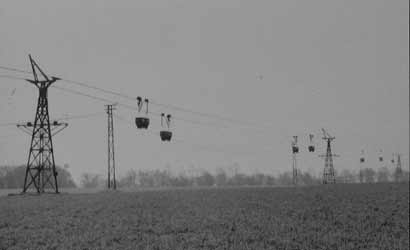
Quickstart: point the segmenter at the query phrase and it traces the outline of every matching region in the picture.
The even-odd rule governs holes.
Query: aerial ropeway
[[[141,96],[140,98],[138,95],[137,100],[137,104],[138,112],[139,116],[135,118],[135,122],[138,129],[147,129],[149,125],[150,121],[148,117],[148,103],[149,103],[148,99],[145,99],[143,103]],[[140,114],[142,113],[141,111],[144,105],[144,102],[146,107],[145,114],[145,115]]]
[[[163,129],[163,130],[160,131],[160,136],[162,141],[171,141],[172,136],[172,132],[170,131],[171,115],[169,114],[165,116],[165,115],[163,112],[161,115],[161,126]],[[167,129],[165,130],[164,130],[165,127]]]

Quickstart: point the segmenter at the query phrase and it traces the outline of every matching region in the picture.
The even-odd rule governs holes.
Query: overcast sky
[[[358,169],[360,150],[366,150],[367,165],[376,169],[382,165],[376,161],[381,149],[388,165],[393,151],[402,153],[407,166],[409,146],[409,2],[405,0],[370,0],[250,1],[228,0],[122,1],[12,1],[0,0],[0,65],[29,70],[29,52],[47,74],[84,82],[103,88],[197,111],[215,114],[241,121],[237,124],[181,112],[169,108],[152,106],[153,111],[170,113],[181,120],[174,120],[173,130],[176,141],[162,144],[159,137],[160,119],[152,114],[150,132],[136,130],[134,120],[137,112],[119,107],[115,112],[129,122],[114,119],[116,164],[119,176],[131,169],[168,169],[177,172],[193,167],[213,171],[219,167],[238,166],[245,173],[276,173],[291,170],[290,142],[293,135],[298,135],[301,152],[298,156],[298,168],[320,175],[323,169],[323,160],[317,156],[324,152],[324,141],[320,139],[320,127],[336,137],[332,150],[341,156],[334,160],[336,169]],[[107,125],[103,102],[50,88],[49,97],[51,119],[67,115],[82,115],[101,111],[100,115],[87,119],[69,120],[69,127],[54,138],[55,156],[57,165],[69,164],[70,170],[78,182],[81,173],[88,172],[106,175],[107,161]],[[0,77],[0,123],[33,120],[38,91],[27,82]],[[26,164],[30,138],[15,127],[0,127],[0,164]],[[135,102],[60,81],[54,85],[136,106]],[[308,133],[314,133],[317,152],[307,153]],[[0,75],[30,76],[0,69]],[[202,122],[200,126],[180,119]]]

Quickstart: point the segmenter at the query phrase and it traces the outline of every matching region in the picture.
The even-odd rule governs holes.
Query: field
[[[103,192],[88,194],[33,195],[0,197],[0,249],[239,249],[409,249],[409,183],[402,184],[375,184],[361,185],[357,184],[292,188],[240,188],[142,191],[132,192]]]

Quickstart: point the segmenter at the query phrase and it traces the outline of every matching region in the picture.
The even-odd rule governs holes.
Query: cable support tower
[[[320,155],[320,157],[324,157],[325,159],[325,163],[322,182],[324,184],[334,184],[336,183],[335,172],[333,162],[333,157],[338,157],[339,155],[332,154],[331,146],[331,142],[336,138],[331,136],[330,136],[328,132],[327,132],[322,128],[323,135],[322,139],[326,141],[327,143],[326,155]]]
[[[403,174],[401,160],[401,154],[396,154],[397,157],[396,166],[395,172],[394,176],[395,182],[401,182],[403,179]]]
[[[48,104],[48,88],[60,78],[53,77],[49,78],[41,69],[36,62],[32,58],[30,54],[29,56],[31,67],[33,72],[34,80],[26,79],[26,80],[34,85],[38,88],[39,92],[38,102],[34,122],[28,122],[24,124],[17,124],[18,128],[31,135],[31,141],[25,175],[23,189],[22,193],[24,193],[33,185],[37,193],[44,193],[46,189],[52,189],[55,193],[59,193],[58,188],[57,173],[55,165],[54,150],[52,140],[52,136],[56,134],[69,125],[66,123],[61,123],[57,121],[50,123]],[[44,80],[39,80],[39,75],[40,73]]]
[[[110,105],[105,105],[107,114],[108,130],[108,135],[107,139],[108,145],[108,162],[107,185],[108,189],[112,189],[115,190],[116,188],[115,164],[115,160],[114,141],[114,133],[113,114],[113,110],[115,110],[115,104],[108,104]]]

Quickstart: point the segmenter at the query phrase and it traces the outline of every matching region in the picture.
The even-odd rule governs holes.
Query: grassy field
[[[165,190],[134,192],[103,192],[88,194],[77,194],[8,196],[0,197],[0,249],[239,249],[409,249],[409,183],[402,184],[336,185],[294,188],[238,188],[183,190]]]

